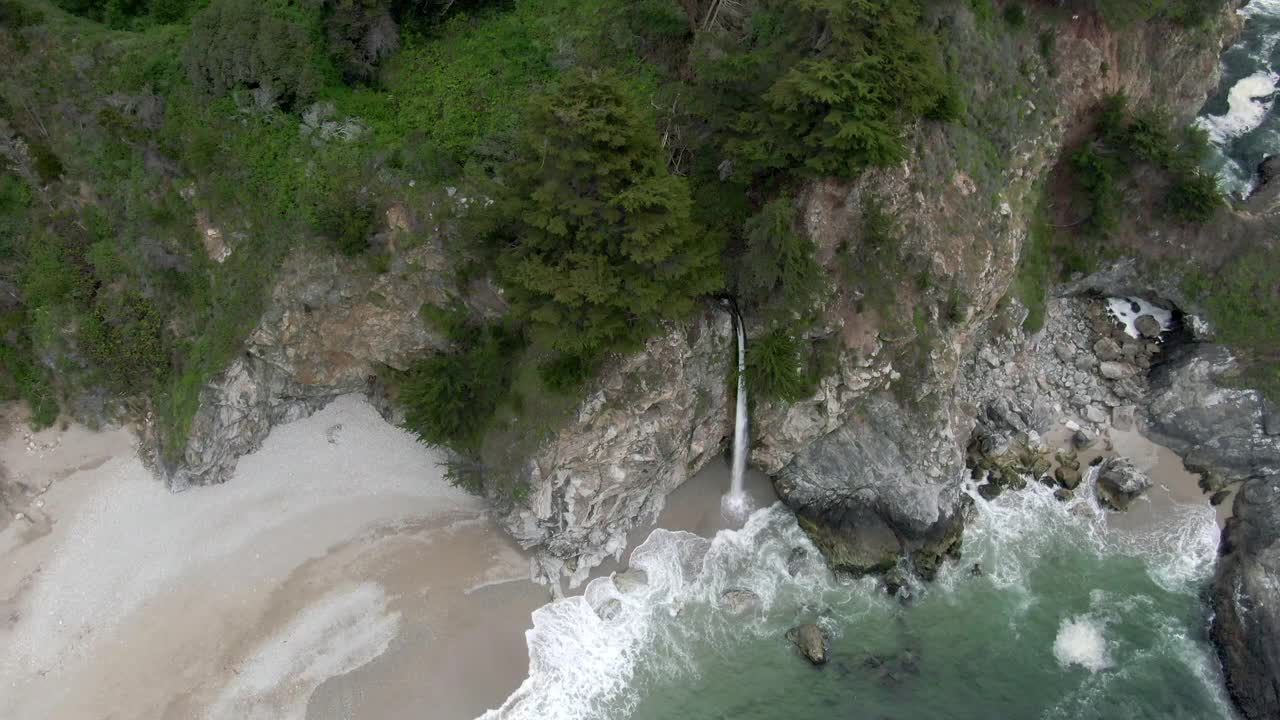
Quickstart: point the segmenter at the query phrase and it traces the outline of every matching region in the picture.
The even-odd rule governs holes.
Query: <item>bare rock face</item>
[[[402,369],[419,353],[446,347],[446,341],[419,318],[419,308],[425,303],[445,304],[450,298],[443,281],[443,256],[428,245],[404,255],[401,268],[377,276],[350,259],[297,254],[287,260],[267,309],[241,356],[201,392],[200,406],[192,422],[188,442],[178,463],[160,469],[171,489],[226,481],[240,456],[256,450],[274,425],[306,417],[340,395],[370,392],[379,365]]]
[[[1228,350],[1216,345],[1196,344],[1182,348],[1152,372],[1151,391],[1144,408],[1149,431],[1164,444],[1175,450],[1189,467],[1215,472],[1229,479],[1247,479],[1262,470],[1280,471],[1280,436],[1268,433],[1268,421],[1272,409],[1259,391],[1231,387],[1228,381],[1237,371],[1237,364]]]
[[[623,550],[628,530],[654,523],[667,495],[717,454],[733,428],[726,381],[736,356],[736,341],[730,314],[714,307],[698,317],[650,340],[644,350],[610,366],[574,416],[526,464],[522,479],[531,490],[527,504],[513,509],[501,521],[522,546],[540,549],[537,574],[551,583],[568,574],[572,586],[584,580],[592,567]]]
[[[1213,619],[1211,633],[1224,669],[1228,690],[1242,716],[1248,720],[1280,718],[1280,474],[1272,473],[1247,480],[1236,497],[1233,516],[1224,529],[1218,565],[1212,587]]]

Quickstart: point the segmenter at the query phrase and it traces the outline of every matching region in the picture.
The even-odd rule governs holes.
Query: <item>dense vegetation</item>
[[[831,352],[804,335],[834,290],[797,215],[800,190],[813,177],[853,177],[909,156],[912,123],[948,125],[956,156],[981,185],[994,178],[1031,94],[1026,68],[1005,68],[996,39],[983,62],[955,57],[933,3],[918,0],[93,0],[0,0],[0,62],[13,69],[0,80],[0,392],[28,400],[38,425],[54,421],[61,405],[86,418],[152,411],[168,460],[182,451],[201,387],[235,357],[261,313],[273,275],[291,252],[343,254],[371,272],[390,272],[395,260],[382,226],[388,207],[435,208],[445,185],[478,202],[436,228],[455,264],[457,297],[464,301],[469,281],[484,275],[501,285],[512,311],[500,322],[482,321],[457,307],[422,311],[452,342],[452,350],[422,358],[408,373],[389,375],[411,427],[426,440],[463,450],[472,469],[517,454],[542,437],[613,353],[636,347],[665,322],[688,316],[708,296],[727,291],[764,329],[749,358],[748,376],[760,399],[794,400],[808,394]],[[836,264],[859,309],[879,310],[895,337],[920,339],[910,352],[925,357],[932,325],[964,313],[964,297],[904,255],[901,229],[877,198],[867,198],[861,238],[836,250]],[[1044,4],[971,0],[981,34],[1026,33]],[[1189,173],[1168,192],[1171,211],[1193,221],[1213,209],[1205,179]],[[1195,2],[1150,0],[1132,17],[1098,0],[1096,10],[1116,24],[1164,17],[1191,24]],[[1098,154],[1149,152],[1140,117],[1097,143]],[[972,84],[994,82],[1008,100],[971,109]],[[1155,153],[1144,162],[1181,169],[1183,155]],[[913,299],[937,296],[929,313]]]

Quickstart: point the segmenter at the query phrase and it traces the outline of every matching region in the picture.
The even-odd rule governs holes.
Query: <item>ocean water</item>
[[[1257,167],[1266,157],[1280,153],[1280,113],[1276,110],[1275,96],[1280,78],[1280,0],[1252,0],[1241,12],[1246,18],[1241,38],[1222,55],[1223,81],[1201,111],[1197,122],[1209,132],[1214,151],[1209,161],[1210,169],[1218,174],[1224,191],[1238,197],[1248,194],[1254,184]]]
[[[1122,529],[1109,524],[1092,499],[1089,476],[1077,500],[1061,504],[1039,483],[988,502],[974,494],[978,516],[966,534],[963,560],[947,568],[935,585],[914,589],[910,603],[886,595],[873,581],[833,579],[789,512],[778,505],[755,512],[741,530],[725,530],[710,539],[658,529],[631,555],[630,566],[645,570],[647,584],[621,588],[609,577],[593,581],[584,594],[537,610],[529,636],[531,677],[493,718],[683,720],[830,717],[855,719],[1002,718],[1228,719],[1232,717],[1207,632],[1208,619],[1199,596],[1210,575],[1219,535],[1213,512],[1207,505],[1178,506],[1147,527]],[[789,627],[815,620],[831,634],[831,662],[817,669],[798,657],[784,636]],[[737,616],[719,600],[729,589],[748,589],[760,596],[759,606]]]

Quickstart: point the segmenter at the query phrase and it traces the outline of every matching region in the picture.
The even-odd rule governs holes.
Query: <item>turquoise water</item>
[[[778,506],[757,512],[741,531],[725,531],[710,540],[659,530],[635,551],[630,564],[648,572],[648,584],[622,591],[608,578],[594,581],[583,595],[538,610],[530,639],[532,676],[503,710],[503,718],[733,719],[823,717],[884,719],[977,718],[1231,718],[1214,654],[1206,638],[1207,620],[1199,595],[1211,571],[1218,531],[1210,507],[1180,506],[1147,528],[1123,530],[1111,526],[1089,498],[1059,504],[1046,488],[1034,484],[1025,491],[978,504],[979,516],[965,537],[965,558],[907,604],[889,597],[870,580],[838,581],[830,576],[788,511]],[[815,669],[797,656],[784,637],[789,626],[815,620],[831,633],[831,662]],[[721,607],[718,598],[727,588],[749,588],[761,597],[760,607],[739,617]],[[788,562],[799,547],[807,553],[802,562]]]

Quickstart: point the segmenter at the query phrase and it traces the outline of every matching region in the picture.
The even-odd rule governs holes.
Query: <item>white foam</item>
[[[1114,297],[1107,300],[1107,311],[1110,317],[1123,324],[1126,334],[1135,339],[1142,337],[1136,326],[1137,319],[1145,315],[1150,315],[1155,318],[1160,325],[1162,333],[1172,329],[1173,316],[1171,311],[1153,304],[1140,298],[1128,297],[1122,298]]]
[[[1202,115],[1196,121],[1199,126],[1206,130],[1215,143],[1224,144],[1230,140],[1255,130],[1263,123],[1272,104],[1271,96],[1276,92],[1280,75],[1263,70],[1241,79],[1231,89],[1228,94],[1228,112],[1224,115]]]
[[[1074,665],[1078,665],[1094,673],[1107,669],[1112,664],[1105,637],[1103,633],[1104,627],[1089,616],[1076,616],[1062,622],[1053,647],[1054,654],[1058,661],[1064,668]]]
[[[208,720],[303,720],[310,694],[325,680],[349,672],[373,660],[384,652],[399,630],[400,613],[388,612],[385,592],[377,583],[365,583],[348,590],[333,593],[306,608],[282,630],[261,644],[252,657],[241,666],[234,682],[225,689],[207,713]]]
[[[753,513],[742,530],[722,530],[711,541],[686,532],[656,530],[631,554],[630,567],[645,571],[647,584],[623,594],[610,578],[600,578],[589,583],[583,595],[560,600],[533,612],[533,628],[526,633],[530,656],[530,676],[501,707],[486,714],[484,720],[579,720],[626,716],[638,700],[633,681],[643,662],[646,673],[668,677],[697,671],[694,662],[686,653],[695,639],[740,637],[743,633],[763,632],[763,625],[718,610],[719,595],[731,587],[748,588],[759,596],[763,615],[784,597],[815,597],[832,588],[819,556],[787,509],[778,504]],[[795,547],[806,548],[806,560],[794,577],[787,571],[787,558]]]
[[[1252,0],[1237,12],[1241,15],[1248,17],[1260,16],[1269,17],[1280,17],[1280,0]]]

